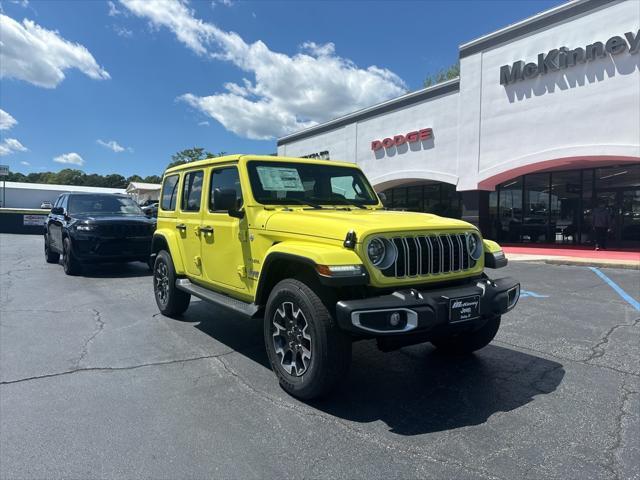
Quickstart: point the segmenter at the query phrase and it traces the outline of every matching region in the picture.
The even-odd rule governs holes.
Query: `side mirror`
[[[239,210],[238,209],[236,191],[233,189],[224,189],[216,188],[214,191],[214,206],[216,211],[227,211],[230,216],[236,218],[243,218],[245,213]]]
[[[51,214],[56,215],[63,215],[64,213],[64,209],[61,207],[55,207],[51,209]]]

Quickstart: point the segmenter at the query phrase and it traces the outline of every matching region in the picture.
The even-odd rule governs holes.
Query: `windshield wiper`
[[[344,198],[332,198],[329,202],[334,203],[345,205],[351,205],[361,209],[366,209],[364,210],[368,209],[363,205],[354,201]]]
[[[304,205],[307,205],[315,209],[322,209],[324,208],[320,205],[316,203],[304,199],[290,198],[292,199],[288,199],[284,200],[287,202],[291,202]]]

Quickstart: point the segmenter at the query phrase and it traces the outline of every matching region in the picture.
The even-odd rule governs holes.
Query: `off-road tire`
[[[178,317],[187,310],[190,302],[191,295],[177,288],[175,284],[177,278],[172,260],[170,255],[167,251],[163,250],[157,254],[154,265],[153,272],[153,276],[154,294],[158,308],[163,315],[170,317]]]
[[[431,342],[436,348],[444,353],[458,355],[468,354],[487,346],[495,337],[499,329],[501,320],[501,316],[494,316],[489,318],[485,324],[479,330],[463,332],[449,336],[431,340]]]
[[[60,257],[60,253],[54,252],[50,249],[49,236],[48,234],[45,234],[44,239],[44,247],[45,259],[47,263],[55,264],[59,263]]]
[[[351,361],[351,338],[340,329],[322,299],[307,284],[295,279],[286,279],[279,282],[273,289],[267,302],[264,320],[264,335],[266,348],[272,369],[276,375],[282,388],[292,396],[305,400],[310,400],[327,394],[347,376]],[[273,336],[277,329],[273,322],[278,310],[282,311],[284,305],[292,303],[291,310],[298,309],[302,312],[310,336],[311,356],[308,365],[300,375],[294,375],[285,369],[282,357],[277,354]]]
[[[80,273],[82,268],[81,264],[75,256],[73,252],[72,243],[69,237],[65,237],[63,241],[63,267],[65,274],[70,275],[76,275]]]

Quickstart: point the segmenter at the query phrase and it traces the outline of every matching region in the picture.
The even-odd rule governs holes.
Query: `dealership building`
[[[364,170],[377,192],[384,192],[389,208],[429,212],[463,218],[479,226],[485,236],[506,243],[562,243],[590,245],[593,241],[592,210],[600,204],[610,212],[610,244],[622,247],[640,247],[640,3],[636,0],[578,0],[567,3],[459,46],[460,77],[408,94],[278,139],[278,154],[353,161]]]

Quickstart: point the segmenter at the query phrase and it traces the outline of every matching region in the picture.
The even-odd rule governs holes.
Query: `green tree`
[[[222,156],[226,155],[226,152],[220,152],[216,154],[207,151],[203,148],[199,147],[195,147],[183,150],[178,152],[171,157],[172,161],[166,168],[171,168],[171,167],[209,158],[213,158]]]
[[[428,75],[424,81],[424,87],[429,87],[460,76],[460,66],[459,62],[457,62],[452,65],[433,74]]]
[[[141,181],[143,181],[147,183],[160,184],[162,181],[162,177],[157,175],[151,175],[146,177]]]

